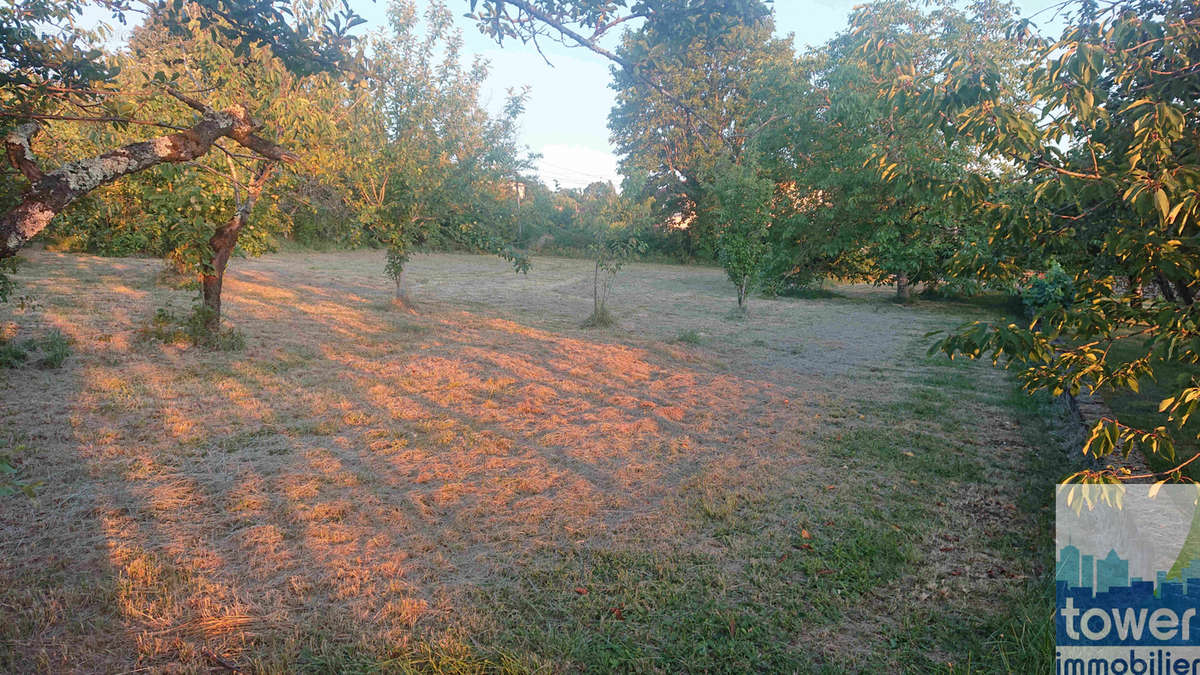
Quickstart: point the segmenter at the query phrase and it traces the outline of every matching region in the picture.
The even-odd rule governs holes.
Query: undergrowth
[[[207,328],[211,310],[198,302],[187,315],[180,317],[168,308],[158,308],[152,317],[144,323],[137,333],[140,339],[156,341],[166,344],[184,344],[219,351],[241,351],[245,346],[245,338],[240,332],[231,327],[221,328],[214,332]]]
[[[39,337],[19,340],[0,340],[0,368],[15,368],[30,364],[40,368],[53,369],[60,368],[71,352],[69,339],[56,328]]]

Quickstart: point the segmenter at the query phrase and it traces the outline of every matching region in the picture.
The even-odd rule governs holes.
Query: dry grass
[[[912,349],[924,333],[954,322],[941,312],[889,304],[887,289],[845,288],[837,299],[753,301],[749,320],[724,320],[735,299],[720,270],[632,264],[618,278],[611,301],[618,327],[602,331],[577,328],[591,307],[588,262],[539,258],[531,275],[518,277],[496,259],[449,255],[417,257],[406,271],[413,311],[395,310],[379,254],[282,255],[236,262],[226,285],[226,316],[247,338],[243,352],[217,353],[137,340],[137,329],[161,306],[184,312],[189,294],[155,284],[160,263],[37,253],[21,278],[45,308],[29,312],[0,307],[6,331],[26,334],[54,326],[74,340],[74,354],[60,371],[0,371],[0,443],[25,447],[17,458],[25,478],[45,481],[37,499],[7,498],[0,512],[0,666],[50,672],[136,669],[202,671],[226,662],[266,671],[289,671],[307,659],[328,664],[330,646],[379,655],[520,648],[519,668],[573,660],[512,639],[499,608],[523,581],[513,570],[534,569],[562,551],[629,551],[652,556],[705,556],[726,574],[754,564],[730,540],[748,524],[772,537],[807,527],[833,534],[814,514],[876,499],[854,488],[894,477],[887,465],[909,455],[868,460],[837,453],[885,411],[915,401],[910,375],[923,362]],[[996,398],[964,396],[933,406],[950,406],[987,425],[941,432],[969,440],[960,480],[977,480],[990,443],[1020,449],[1020,433]],[[965,564],[946,553],[917,557],[915,574],[934,586],[890,582],[902,604],[987,587],[987,575],[951,576]],[[852,622],[888,611],[869,597],[835,611],[786,649],[834,661],[871,644],[825,642]],[[915,551],[934,551],[933,537],[957,527],[976,532],[964,556],[977,566],[990,545],[985,528],[969,529],[971,507],[935,508],[910,543]],[[967,388],[1007,386],[995,372],[972,367]],[[1018,517],[988,503],[1000,531]]]

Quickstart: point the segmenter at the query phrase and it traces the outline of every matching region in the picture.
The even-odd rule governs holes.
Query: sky
[[[484,94],[497,110],[509,88],[530,87],[526,111],[521,124],[521,139],[530,150],[543,156],[535,165],[542,180],[552,187],[557,183],[563,187],[582,187],[594,181],[610,181],[619,186],[616,157],[608,137],[607,116],[614,103],[609,61],[585,49],[542,45],[553,65],[547,65],[532,47],[508,40],[502,47],[479,32],[474,22],[462,16],[467,10],[467,0],[446,0],[465,39],[465,53],[483,55],[493,67]],[[775,4],[777,32],[781,37],[793,32],[797,49],[824,43],[843,27],[856,0],[778,0]],[[386,1],[353,0],[350,5],[368,21],[368,28],[385,26]],[[416,0],[419,7],[426,7],[430,0]]]
[[[528,105],[521,126],[521,141],[542,158],[535,164],[541,178],[548,186],[581,187],[599,179],[620,186],[616,157],[608,136],[607,116],[614,103],[609,63],[605,58],[581,48],[542,45],[553,65],[547,65],[532,47],[508,40],[502,47],[479,32],[474,22],[462,16],[469,9],[466,0],[446,0],[465,39],[464,55],[481,54],[491,63],[492,71],[484,92],[491,106],[498,111],[509,88],[530,87]],[[797,52],[805,51],[809,46],[819,46],[845,28],[851,11],[861,0],[776,0],[774,7],[777,36],[791,35]],[[368,28],[384,27],[387,0],[351,0],[351,6],[368,21]],[[1019,0],[1015,3],[1024,17],[1055,4],[1060,0]],[[419,7],[427,6],[430,0],[416,0]]]

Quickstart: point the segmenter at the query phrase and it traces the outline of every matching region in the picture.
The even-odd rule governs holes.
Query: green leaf
[[[1167,222],[1170,211],[1170,205],[1165,191],[1161,187],[1154,192],[1154,201],[1156,206],[1160,213],[1163,220]]]

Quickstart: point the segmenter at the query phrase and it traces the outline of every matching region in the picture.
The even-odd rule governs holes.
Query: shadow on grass
[[[833,397],[735,369],[467,312],[428,306],[417,314],[386,311],[376,298],[259,270],[235,275],[227,313],[248,335],[244,353],[211,353],[157,345],[153,350],[119,337],[89,344],[63,381],[5,382],[4,400],[35,402],[10,423],[40,437],[45,499],[15,503],[2,525],[6,541],[23,541],[3,566],[6,660],[50,669],[220,665],[213,655],[259,672],[436,669],[455,671],[930,669],[950,659],[973,658],[993,632],[983,620],[955,623],[976,601],[945,609],[912,593],[918,582],[951,583],[954,560],[941,561],[935,540],[958,523],[953,516],[958,485],[983,483],[990,474],[978,454],[952,438],[980,420],[954,419],[975,378],[958,366],[905,382],[885,373],[860,387],[847,379]],[[112,309],[146,315],[153,298],[76,288],[98,311],[80,312],[62,324],[81,336],[111,331]],[[95,563],[44,575],[46,553]],[[1006,523],[993,498],[962,509]],[[912,483],[934,477],[932,492]]]

